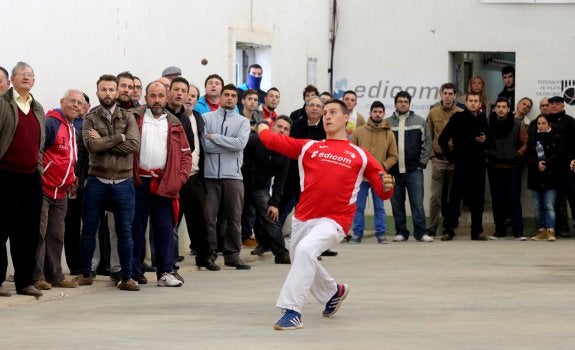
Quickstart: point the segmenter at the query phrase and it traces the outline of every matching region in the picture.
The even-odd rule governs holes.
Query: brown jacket
[[[396,164],[398,160],[397,144],[393,133],[390,126],[389,121],[385,120],[378,124],[375,124],[370,118],[365,125],[359,126],[352,135],[351,142],[369,151],[382,166],[386,171]]]
[[[431,133],[432,141],[432,152],[430,158],[432,159],[438,157],[439,159],[446,160],[443,156],[443,152],[438,142],[439,137],[441,133],[447,124],[453,114],[457,112],[461,112],[464,110],[454,104],[451,108],[446,108],[441,104],[431,109],[428,115],[427,122],[429,129]]]
[[[116,106],[111,122],[106,118],[104,107],[98,106],[91,111],[84,118],[82,134],[85,146],[89,154],[89,167],[88,174],[94,176],[110,180],[123,179],[131,178],[133,175],[132,171],[133,167],[133,153],[139,152],[140,144],[140,136],[137,123],[133,113],[127,110],[121,108]],[[96,130],[99,134],[101,138],[91,138],[87,132],[92,129]],[[122,134],[126,136],[123,142]]]

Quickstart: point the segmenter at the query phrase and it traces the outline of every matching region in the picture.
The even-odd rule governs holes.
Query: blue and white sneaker
[[[274,326],[274,330],[293,330],[298,329],[303,327],[302,319],[301,314],[293,310],[288,309],[284,309],[284,313],[283,315]]]
[[[337,290],[336,292],[327,303],[323,312],[322,313],[324,317],[329,317],[335,314],[338,310],[340,306],[343,301],[347,296],[349,292],[349,286],[346,284],[337,284]]]

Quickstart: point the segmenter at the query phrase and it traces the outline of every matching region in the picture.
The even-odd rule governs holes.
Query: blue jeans
[[[172,272],[174,263],[173,249],[174,239],[173,241],[174,224],[172,199],[158,196],[150,193],[150,178],[142,178],[142,184],[136,188],[135,214],[133,228],[133,273],[134,277],[139,278],[143,276],[142,265],[143,258],[142,254],[144,250],[146,229],[148,225],[148,219],[150,219],[150,224],[154,231],[153,237],[149,240],[154,242],[157,271],[157,278],[161,277],[162,274]]]
[[[413,234],[415,239],[421,239],[426,233],[426,218],[423,204],[424,190],[424,185],[423,170],[419,168],[410,172],[397,174],[395,178],[394,194],[391,198],[392,207],[396,230],[396,235],[402,235],[407,239],[410,233],[407,229],[406,222],[406,212],[405,208],[406,190],[409,197],[410,206],[413,220],[414,228]]]
[[[535,211],[535,215],[537,228],[555,228],[555,210],[554,208],[557,195],[557,189],[549,189],[544,191],[538,191],[532,190],[532,194],[534,205]]]
[[[384,205],[384,201],[378,197],[371,187],[370,183],[362,180],[358,193],[356,203],[356,210],[353,221],[353,231],[355,236],[362,237],[365,229],[365,222],[364,213],[369,192],[371,188],[374,210],[374,223],[377,237],[384,236],[386,231],[386,215]]]
[[[116,184],[107,184],[103,183],[94,176],[89,176],[84,191],[82,220],[83,224],[80,242],[82,261],[82,272],[84,277],[89,277],[91,272],[91,264],[94,252],[97,232],[100,224],[100,220],[103,216],[105,208],[109,208],[114,215],[118,242],[118,252],[120,261],[122,276],[122,280],[126,280],[132,277],[132,256],[133,250],[132,229],[134,217],[135,205],[135,196],[134,183],[132,178],[128,179]]]

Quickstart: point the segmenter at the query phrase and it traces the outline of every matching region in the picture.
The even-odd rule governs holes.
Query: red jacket
[[[44,147],[42,163],[43,167],[42,182],[43,193],[52,199],[59,200],[65,197],[66,191],[75,181],[74,169],[77,159],[77,148],[75,132],[73,124],[68,122],[60,109],[56,109],[48,111],[45,126],[46,135]]]
[[[177,117],[166,111],[168,123],[168,146],[166,166],[163,173],[163,177],[160,180],[156,194],[163,197],[175,199],[179,197],[179,190],[187,180],[191,171],[192,161],[192,156],[190,147],[185,134],[183,126]],[[141,136],[146,105],[133,109]],[[139,152],[134,155],[134,180],[136,187],[142,183],[139,171]]]

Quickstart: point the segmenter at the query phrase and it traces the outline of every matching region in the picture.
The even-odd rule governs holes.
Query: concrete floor
[[[294,331],[276,331],[271,328],[281,315],[274,305],[288,266],[274,264],[270,253],[259,259],[250,256],[248,248],[243,250],[244,260],[252,262],[252,271],[238,271],[224,267],[220,272],[198,271],[191,266],[192,258],[187,256],[180,271],[186,282],[182,288],[159,288],[154,283],[143,286],[140,292],[118,291],[107,278],[100,275],[94,285],[77,289],[52,289],[38,301],[31,297],[15,295],[0,301],[0,349],[113,349],[126,348],[151,349],[336,349],[575,349],[575,259],[575,239],[564,239],[554,243],[505,241],[471,242],[467,236],[448,242],[421,243],[412,241],[377,245],[374,237],[366,237],[361,245],[340,244],[338,257],[324,257],[323,263],[336,279],[350,283],[350,294],[336,315],[330,318],[321,317],[323,307],[310,297],[303,312],[304,329]],[[6,287],[13,289],[13,283],[5,283]]]

